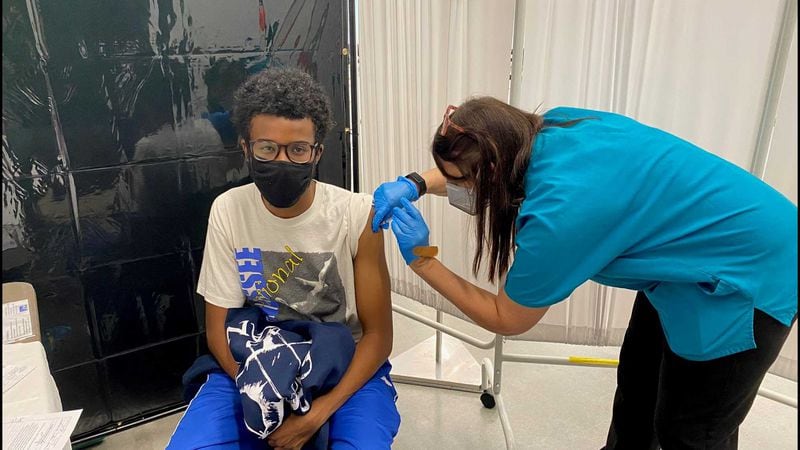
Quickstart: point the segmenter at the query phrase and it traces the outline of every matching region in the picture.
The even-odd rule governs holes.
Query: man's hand
[[[318,429],[324,424],[327,419],[315,413],[313,408],[305,415],[298,415],[292,414],[285,418],[282,424],[273,432],[267,438],[269,445],[276,450],[300,450],[311,438]]]

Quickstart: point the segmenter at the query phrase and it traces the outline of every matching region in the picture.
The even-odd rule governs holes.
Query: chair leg
[[[484,407],[488,409],[493,409],[496,405],[493,389],[493,364],[490,358],[483,358],[481,365],[481,391],[482,391],[480,399]]]
[[[498,407],[498,411],[500,419],[504,434],[506,445],[507,450],[511,450],[515,448],[515,442],[509,419],[506,410],[503,399],[501,394],[496,394],[495,397]]]
[[[503,430],[507,449],[510,450],[515,447],[515,441],[505,405],[501,394],[502,380],[502,372],[504,357],[503,347],[504,345],[504,337],[500,335],[496,335],[495,341],[494,364],[495,365],[493,373],[492,390]]]

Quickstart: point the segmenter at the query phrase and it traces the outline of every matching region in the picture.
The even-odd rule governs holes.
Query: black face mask
[[[300,199],[313,178],[314,169],[316,164],[312,163],[304,164],[299,164],[286,161],[272,161],[266,162],[256,160],[250,156],[250,167],[251,177],[264,198],[272,205],[278,208],[288,208],[295,205]]]

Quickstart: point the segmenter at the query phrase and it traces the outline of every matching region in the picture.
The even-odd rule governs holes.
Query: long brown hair
[[[474,182],[477,215],[476,238],[477,247],[473,262],[473,273],[477,276],[486,248],[489,256],[489,282],[507,272],[516,234],[515,223],[520,205],[525,197],[525,176],[531,156],[531,148],[534,138],[544,126],[544,120],[542,116],[524,111],[492,97],[478,97],[466,101],[453,112],[449,119],[458,127],[448,127],[445,137],[440,134],[442,124],[438,128],[432,143],[432,151],[437,167],[450,180],[469,180]],[[442,161],[456,165],[464,178],[453,179],[443,168]],[[569,126],[577,121],[568,121],[554,126]]]

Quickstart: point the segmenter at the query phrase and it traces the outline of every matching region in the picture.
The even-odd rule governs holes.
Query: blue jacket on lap
[[[229,309],[226,324],[226,331],[231,352],[240,368],[235,381],[240,393],[246,428],[263,440],[281,425],[288,411],[302,415],[310,411],[312,399],[327,392],[337,384],[348,368],[355,350],[355,345],[350,331],[345,325],[337,323],[320,323],[308,321],[292,321],[270,322],[257,307]],[[222,370],[212,357],[206,355],[199,358],[184,376],[185,397],[192,398],[200,386],[193,381],[210,372]],[[320,430],[312,441],[305,448],[327,448],[327,423]]]

